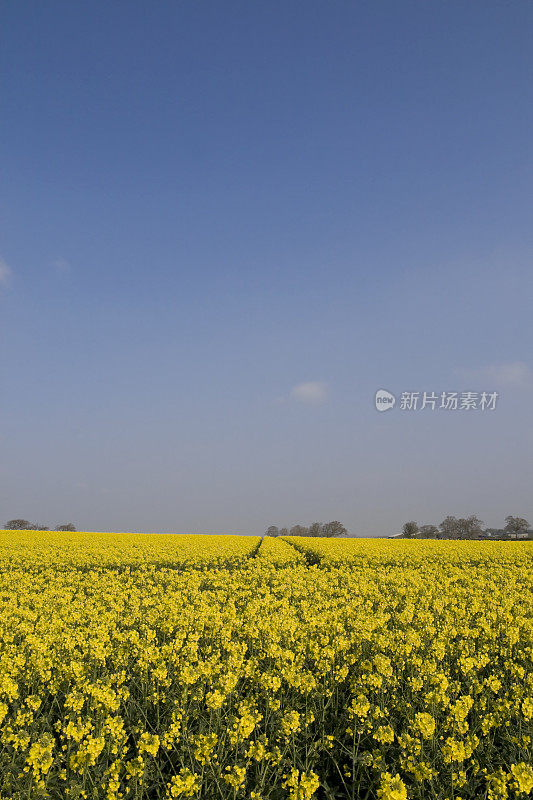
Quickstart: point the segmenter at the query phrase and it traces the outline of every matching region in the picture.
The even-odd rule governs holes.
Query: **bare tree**
[[[460,536],[461,539],[472,539],[478,537],[482,534],[482,530],[483,522],[474,515],[472,515],[467,518],[462,518],[458,519]]]
[[[275,526],[270,526],[267,530],[265,535],[268,536],[275,537],[279,536],[279,529]]]
[[[482,534],[482,521],[478,519],[474,514],[466,518],[457,518],[453,516],[448,516],[439,526],[442,534],[442,538],[453,539],[470,539],[478,537]]]
[[[22,519],[13,519],[5,523],[5,530],[26,530],[33,529],[33,527],[29,521]]]
[[[529,522],[524,518],[516,517],[508,515],[505,519],[506,525],[504,530],[509,534],[517,538],[518,534],[528,530],[529,526]]]
[[[409,521],[411,522],[406,522],[403,526],[402,530],[404,538],[414,538],[418,534],[419,530],[418,524],[413,521]]]
[[[459,538],[458,531],[458,521],[456,517],[449,515],[441,522],[439,526],[441,533],[441,538],[448,539],[454,539]]]
[[[308,529],[307,536],[312,537],[317,537],[324,536],[323,527],[322,523],[317,522],[313,522]]]
[[[308,528],[299,524],[292,527],[291,526],[290,532],[290,536],[307,536],[308,534]]]
[[[284,527],[280,529],[279,534],[281,536],[287,536],[289,535],[289,531],[287,527]]]
[[[50,530],[49,526],[40,523],[38,524],[31,523],[27,520],[23,519],[14,519],[8,521],[5,525],[5,530],[23,530],[46,531]],[[71,522],[66,524],[57,526],[54,530],[58,531],[76,531],[75,527]]]
[[[322,526],[322,536],[329,537],[342,536],[347,534],[347,530],[341,522],[335,520],[330,522],[326,523]]]
[[[420,527],[419,531],[420,535],[424,538],[438,538],[439,534],[439,530],[437,526],[429,524]]]

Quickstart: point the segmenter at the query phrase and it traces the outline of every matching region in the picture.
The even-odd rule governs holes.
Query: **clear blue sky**
[[[533,3],[525,2],[207,2],[203,0],[74,2],[11,0],[3,4],[1,57],[3,137],[0,266],[0,354],[3,380],[0,402],[0,523],[17,516],[51,525],[72,520],[80,529],[260,533],[269,525],[340,519],[356,535],[388,535],[408,519],[439,523],[446,514],[477,514],[489,525],[500,525],[509,512],[533,519],[533,266],[532,259]],[[401,395],[402,391],[492,390],[501,394],[494,412],[375,411],[374,394],[380,387]]]

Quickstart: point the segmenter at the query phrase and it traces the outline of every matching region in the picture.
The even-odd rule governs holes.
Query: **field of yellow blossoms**
[[[27,532],[2,531],[0,539],[0,800],[84,798],[91,800],[196,798],[206,800],[399,800],[426,798],[445,800],[528,798],[533,791],[533,546],[526,542],[467,542],[301,539],[261,539],[257,537]]]

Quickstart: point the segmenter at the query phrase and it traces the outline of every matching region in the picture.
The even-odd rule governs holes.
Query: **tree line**
[[[331,537],[347,535],[347,529],[339,521],[335,520],[327,523],[314,522],[308,526],[298,524],[290,528],[286,527],[279,528],[273,525],[268,528],[265,534],[267,536],[292,536],[315,537]]]
[[[415,521],[406,522],[403,526],[402,532],[403,538],[429,538],[452,539],[470,539],[477,538],[483,535],[483,522],[474,515],[464,518],[457,518],[453,516],[447,516],[438,526],[432,525],[423,525],[419,527]],[[515,536],[528,530],[530,525],[526,519],[509,515],[505,519],[506,525],[503,531],[511,536]]]
[[[31,523],[27,520],[23,519],[13,519],[5,523],[4,530],[28,530],[45,531],[50,530],[49,526]],[[76,527],[71,523],[64,523],[66,524],[59,525],[53,530],[57,531],[76,531]]]

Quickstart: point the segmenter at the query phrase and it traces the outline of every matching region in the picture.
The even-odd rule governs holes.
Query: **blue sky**
[[[0,257],[0,356],[4,381],[0,404],[0,523],[17,516],[52,525],[72,520],[80,529],[260,533],[269,525],[341,519],[355,535],[393,534],[406,519],[439,523],[444,516],[476,513],[491,527],[512,512],[533,520],[533,379],[532,166],[533,4],[525,2],[191,2],[17,2],[4,3],[1,63],[4,118]],[[374,394],[379,387],[392,391],[498,391],[494,412],[374,410]]]

